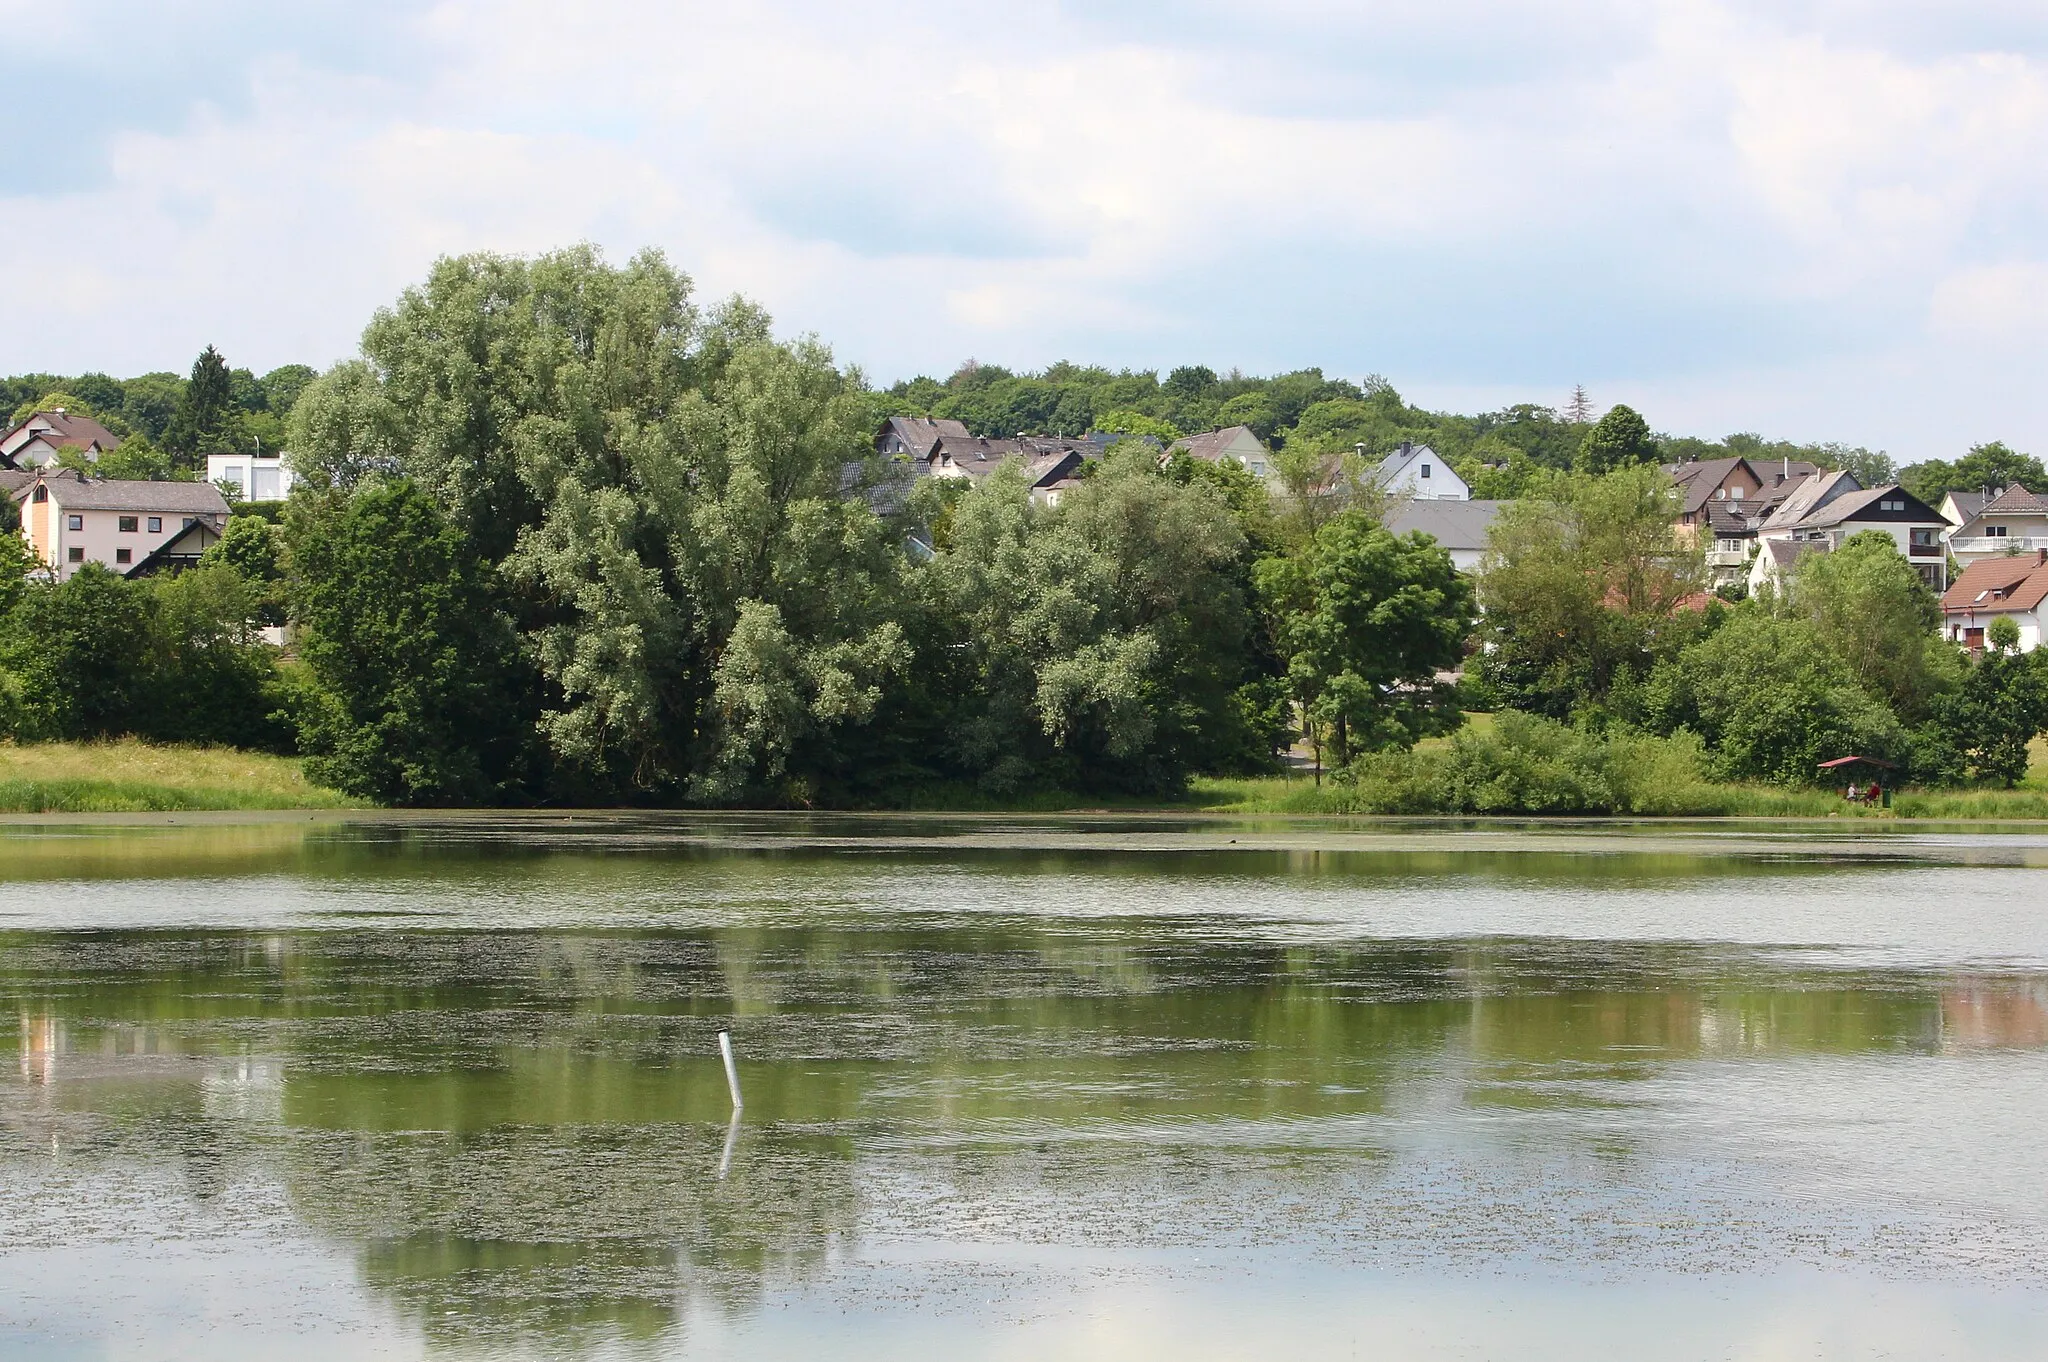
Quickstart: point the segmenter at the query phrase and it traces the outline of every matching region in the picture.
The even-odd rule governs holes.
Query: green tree
[[[289,462],[295,475],[312,488],[347,490],[371,475],[396,476],[406,436],[406,422],[375,369],[362,360],[340,362],[306,387],[293,406],[288,426]]]
[[[1903,469],[1898,478],[1907,491],[1928,504],[1938,506],[1943,497],[1950,491],[1966,492],[2019,484],[2034,490],[2048,489],[2048,472],[2038,458],[2012,450],[2002,442],[1994,441],[1973,446],[1964,457],[1952,463],[1932,459]]]
[[[296,502],[288,515],[294,613],[302,628],[297,647],[320,687],[299,734],[311,777],[349,793],[394,805],[505,801],[518,795],[532,719],[532,685],[490,567],[417,487],[403,480],[368,484],[347,498],[338,494]]]
[[[1577,474],[1559,477],[1543,494],[1504,506],[1491,528],[1478,586],[1489,647],[1480,661],[1483,679],[1509,706],[1561,718],[1589,701],[1602,700],[1621,675],[1643,676],[1659,658],[1670,656],[1698,631],[1703,567],[1698,547],[1675,535],[1678,498],[1670,479],[1654,466],[1633,466],[1598,478]]]
[[[1261,593],[1274,617],[1290,683],[1305,713],[1328,738],[1338,763],[1348,762],[1355,753],[1410,747],[1421,736],[1448,731],[1461,721],[1454,687],[1437,682],[1437,673],[1458,667],[1474,624],[1470,582],[1455,570],[1448,553],[1423,534],[1396,536],[1366,516],[1349,512],[1322,526],[1301,554],[1262,561],[1258,574]]]
[[[241,449],[242,439],[234,393],[234,379],[223,356],[209,344],[195,361],[189,378],[178,398],[176,410],[161,439],[164,446],[185,467],[201,466],[205,455]]]
[[[1573,464],[1579,472],[1597,475],[1636,465],[1657,463],[1661,457],[1661,449],[1643,417],[1628,406],[1618,404],[1605,413],[1587,432]]]
[[[2029,763],[2028,743],[2048,726],[2048,671],[2044,671],[2043,654],[2021,654],[2018,627],[2008,617],[1998,617],[1987,630],[1987,647],[1968,671],[1957,691],[1938,702],[1938,726],[1963,756],[1971,776],[2011,788],[2025,778]]]
[[[1237,701],[1249,616],[1237,573],[1243,537],[1217,489],[1197,478],[1182,484],[1161,474],[1147,451],[1112,453],[1101,470],[1052,508],[1033,504],[1020,473],[1008,467],[981,481],[954,508],[949,547],[914,578],[930,634],[910,689],[937,710],[944,766],[999,792],[1030,785],[1156,793],[1177,789],[1191,770],[1227,765],[1264,738],[1245,731],[1245,710]]]
[[[1852,536],[1832,553],[1804,555],[1799,561],[1788,594],[1789,610],[1811,621],[1822,643],[1844,662],[1862,686],[1885,700],[1909,724],[1927,717],[1935,697],[1956,685],[1962,668],[1955,649],[1939,637],[1940,609],[1934,595],[1886,532],[1865,530]]]
[[[1820,782],[1819,762],[1850,755],[1871,756],[1904,764],[1910,755],[1908,734],[1884,702],[1863,687],[1808,619],[1775,617],[1752,605],[1732,611],[1727,623],[1656,669],[1646,684],[1645,709],[1652,727],[1668,734],[1684,728],[1700,735],[1712,750],[1714,767],[1723,778],[1806,785]]]
[[[316,371],[304,364],[287,364],[272,370],[262,376],[260,382],[265,398],[265,408],[281,418],[288,418],[301,394],[317,377]]]
[[[154,600],[140,584],[123,579],[97,563],[89,563],[62,582],[32,580],[22,590],[0,638],[0,666],[12,679],[15,735],[24,740],[75,740],[133,733],[142,727],[137,721],[148,705]]]

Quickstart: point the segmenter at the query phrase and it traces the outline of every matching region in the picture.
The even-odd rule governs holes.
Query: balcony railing
[[[1710,550],[1704,555],[1707,566],[1715,568],[1727,568],[1746,566],[1750,560],[1750,554],[1745,550],[1734,551],[1718,550]]]
[[[1944,555],[1946,549],[1940,544],[1923,544],[1915,543],[1909,545],[1909,557],[1939,557]]]
[[[1950,539],[1949,548],[1957,554],[1992,554],[2029,552],[2042,548],[2048,548],[2048,535],[2027,535],[2023,536],[1993,536]]]

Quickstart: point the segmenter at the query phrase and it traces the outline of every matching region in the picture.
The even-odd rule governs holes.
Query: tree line
[[[124,733],[300,752],[316,780],[386,803],[890,804],[907,798],[1008,797],[1038,789],[1171,796],[1194,774],[1274,771],[1277,752],[1305,737],[1337,780],[1387,785],[1390,806],[1620,808],[1632,771],[1687,769],[1696,777],[1812,783],[1817,761],[1849,749],[1895,761],[1925,782],[2017,780],[2043,708],[2036,664],[2004,646],[1973,662],[1937,636],[1931,595],[1887,544],[1805,559],[1783,597],[1734,605],[1703,596],[1697,549],[1676,537],[1674,491],[1654,464],[1670,447],[1628,408],[1496,420],[1462,448],[1530,435],[1526,494],[1504,510],[1476,583],[1430,539],[1386,530],[1387,500],[1348,463],[1368,426],[1446,446],[1459,418],[1416,413],[1385,384],[1070,370],[1020,378],[983,366],[877,393],[815,340],[779,341],[762,310],[740,298],[707,305],[657,252],[615,266],[582,247],[532,258],[448,258],[369,323],[359,357],[278,393],[299,487],[274,516],[245,507],[196,572],[136,583],[91,566],[59,584],[10,564],[0,618],[0,725],[22,740]],[[1008,422],[1012,397],[1049,382],[1089,404],[1018,428],[1099,427],[1094,403],[1167,428],[1237,419],[1259,402],[1294,491],[1276,498],[1249,473],[1122,441],[1053,506],[1034,500],[1019,470],[900,487],[901,470],[871,452],[878,416],[978,393]],[[290,619],[295,643],[280,655],[255,630]],[[1502,711],[1489,735],[1461,727],[1472,709]]]

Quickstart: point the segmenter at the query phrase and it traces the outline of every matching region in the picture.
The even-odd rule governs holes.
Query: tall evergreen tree
[[[239,448],[233,378],[224,357],[210,343],[195,360],[189,379],[178,400],[176,409],[162,443],[183,466],[196,467],[205,455]]]

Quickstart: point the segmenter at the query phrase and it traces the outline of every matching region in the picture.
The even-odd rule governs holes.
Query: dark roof
[[[1736,467],[1747,465],[1740,456],[1698,461],[1665,466],[1683,495],[1683,513],[1695,514],[1710,501]],[[1749,471],[1755,476],[1754,468]]]
[[[208,547],[222,538],[221,529],[204,519],[196,520],[173,535],[123,575],[131,578],[149,576],[170,568],[181,568],[195,565]]]
[[[212,483],[92,479],[72,470],[41,474],[40,480],[49,488],[51,500],[69,510],[110,510],[226,516],[230,510],[222,493]],[[17,498],[26,491],[27,483],[14,491]]]
[[[36,474],[30,471],[0,468],[0,493],[11,493],[28,485],[34,481]]]
[[[1969,565],[1954,581],[1941,598],[1941,608],[1946,614],[2032,610],[2048,597],[2048,554],[2037,552],[1985,558]]]
[[[1951,491],[1946,494],[1946,499],[1953,502],[1957,511],[1966,522],[1980,513],[1986,503],[1990,498],[1985,491],[1980,489],[1975,491]]]
[[[1387,522],[1387,528],[1398,535],[1418,530],[1429,535],[1447,549],[1480,550],[1485,548],[1489,529],[1504,502],[1488,500],[1445,500],[1412,500],[1399,507]]]
[[[1714,536],[1725,538],[1755,535],[1755,527],[1744,511],[1744,503],[1735,501],[1715,501],[1705,504],[1706,522]]]
[[[1800,518],[1797,524],[1807,527],[1824,527],[1856,519],[1862,514],[1875,508],[1880,501],[1899,501],[1904,503],[1903,513],[1908,517],[1944,525],[1948,523],[1944,517],[1896,484],[1883,487],[1843,493]]]

